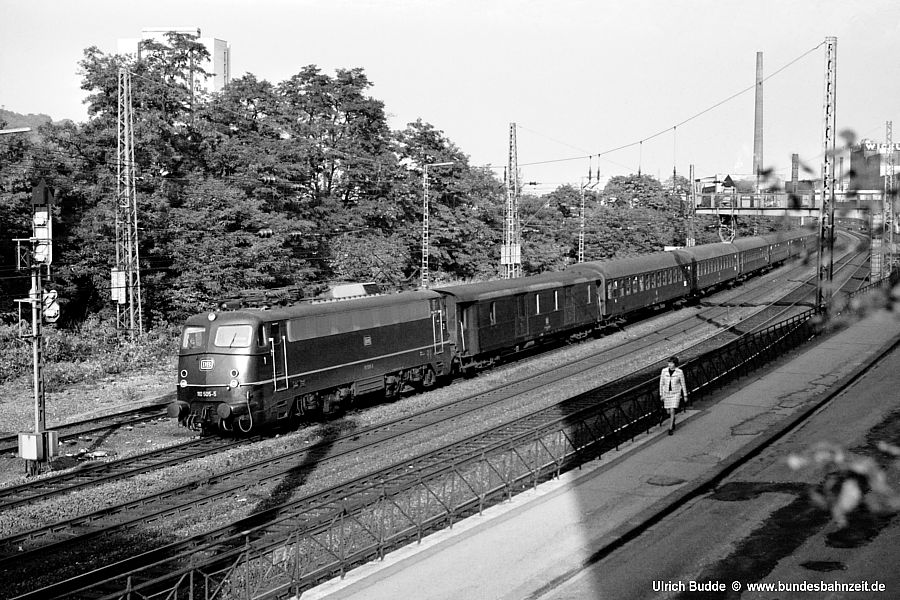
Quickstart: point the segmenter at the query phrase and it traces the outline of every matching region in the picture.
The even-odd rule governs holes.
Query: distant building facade
[[[852,146],[850,151],[851,187],[856,190],[883,190],[887,173],[886,164],[886,155],[888,151],[885,143],[864,139]],[[900,144],[894,143],[890,151],[894,154],[895,178],[900,171]]]
[[[199,78],[194,83],[196,89],[211,92],[221,91],[231,80],[231,53],[230,44],[226,41],[211,37],[202,37],[200,27],[155,27],[142,29],[140,38],[122,38],[117,40],[117,53],[122,54],[132,54],[141,57],[141,41],[150,40],[163,44],[168,42],[166,34],[171,32],[189,35],[195,37],[196,41],[204,46],[209,54],[209,59],[197,65],[211,75],[207,79]]]

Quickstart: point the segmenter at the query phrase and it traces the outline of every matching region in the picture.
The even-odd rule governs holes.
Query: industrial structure
[[[200,27],[152,27],[142,29],[140,38],[122,38],[117,41],[117,50],[119,54],[129,54],[134,55],[140,60],[142,56],[142,42],[153,41],[165,45],[169,41],[167,35],[171,33],[187,35],[193,37],[196,41],[204,46],[209,55],[209,59],[198,61],[196,66],[209,74],[208,78],[196,78],[189,84],[193,91],[217,92],[222,90],[231,82],[231,50],[229,42],[214,37],[202,36]]]

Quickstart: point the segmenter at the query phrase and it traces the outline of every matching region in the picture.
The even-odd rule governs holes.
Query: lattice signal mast
[[[422,236],[421,275],[421,281],[420,288],[425,289],[429,288],[430,269],[429,265],[430,251],[430,214],[429,183],[428,171],[430,166],[433,168],[453,165],[453,162],[442,162],[438,163],[425,163],[423,169],[423,213]]]
[[[887,165],[884,183],[883,210],[883,236],[882,248],[884,256],[882,263],[883,277],[888,277],[893,265],[893,234],[894,226],[893,201],[894,155],[892,136],[892,121],[886,121],[886,145],[885,158]]]
[[[118,70],[118,121],[116,223],[116,265],[112,273],[112,294],[117,306],[117,327],[121,330],[127,330],[132,337],[143,332],[141,282],[139,261],[137,211],[134,165],[133,126],[133,115],[131,99],[131,74],[125,67]]]
[[[516,123],[510,123],[509,144],[509,156],[506,185],[507,199],[507,210],[504,245],[501,250],[501,265],[505,265],[505,278],[515,278],[521,276],[521,257],[520,228],[518,210],[519,184],[518,177],[516,130]]]
[[[826,49],[825,64],[823,144],[824,148],[824,156],[822,168],[822,201],[820,211],[819,251],[817,258],[818,273],[817,284],[817,306],[827,307],[828,287],[833,278],[834,192],[835,181],[834,174],[835,135],[836,121],[835,111],[836,93],[836,53],[837,37],[827,36],[825,42]]]

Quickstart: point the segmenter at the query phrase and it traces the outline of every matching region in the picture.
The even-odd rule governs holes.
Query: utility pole
[[[30,338],[32,343],[33,365],[34,433],[18,433],[19,456],[26,460],[26,473],[31,476],[40,473],[43,463],[55,457],[58,444],[58,432],[46,430],[45,395],[43,381],[43,341],[42,324],[55,322],[59,316],[59,307],[56,301],[57,295],[55,289],[48,292],[43,291],[43,278],[49,278],[49,268],[52,261],[52,216],[53,196],[43,180],[32,190],[32,237],[15,239],[17,243],[17,270],[29,269],[31,273],[31,288],[28,299],[18,300],[20,313],[19,321],[21,329],[24,322],[21,316],[21,304],[30,304],[32,320],[30,333],[26,334],[20,330],[20,338]]]
[[[691,247],[696,244],[694,227],[695,223],[694,219],[696,204],[696,191],[698,183],[695,179],[694,166],[692,163],[689,167],[690,175],[689,208],[688,206],[686,239],[685,243],[686,247]]]
[[[577,262],[580,263],[584,262],[584,242],[586,219],[585,209],[586,191],[592,190],[600,183],[599,170],[599,162],[598,160],[597,180],[592,182],[590,164],[589,167],[589,174],[587,184],[582,177],[580,200],[580,223],[578,249],[578,255]]]
[[[115,225],[116,235],[116,266],[112,271],[112,297],[117,307],[117,329],[127,330],[132,338],[143,331],[141,283],[138,244],[137,208],[134,165],[133,128],[133,115],[131,103],[131,73],[124,67],[118,70],[118,101],[117,192]]]
[[[822,169],[822,199],[820,214],[819,250],[817,260],[817,305],[827,311],[830,286],[833,279],[834,203],[834,155],[836,118],[835,114],[836,104],[836,53],[837,37],[827,36],[825,42],[826,49],[825,64],[823,145],[824,153]]]
[[[428,171],[429,167],[436,167],[449,166],[455,164],[452,162],[443,162],[439,163],[424,164],[423,173],[423,215],[422,238],[421,275],[421,289],[427,289],[429,285],[429,263],[430,251],[429,247],[430,243],[430,221],[429,217],[430,209]]]
[[[581,187],[580,210],[580,224],[579,233],[578,250],[577,263],[584,263],[584,241],[585,219],[585,191],[586,187],[583,183]]]
[[[506,265],[505,278],[515,278],[521,275],[521,248],[518,209],[518,198],[519,194],[518,177],[516,130],[516,125],[513,121],[510,125],[509,134],[509,153],[506,188],[507,198],[507,209],[504,245],[501,250],[501,265]]]

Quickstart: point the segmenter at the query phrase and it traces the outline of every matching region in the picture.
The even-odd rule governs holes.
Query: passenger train
[[[580,263],[560,272],[519,278],[272,309],[211,312],[190,317],[183,327],[178,364],[177,400],[168,408],[169,415],[194,430],[250,433],[254,430],[335,414],[364,394],[378,393],[392,399],[407,387],[426,389],[441,379],[477,371],[517,352],[551,341],[583,338],[607,326],[634,316],[637,312],[697,298],[718,288],[818,249],[814,232],[785,232],[622,259]]]

